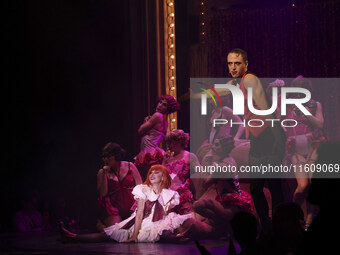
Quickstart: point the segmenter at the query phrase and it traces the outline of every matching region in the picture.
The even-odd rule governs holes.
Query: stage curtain
[[[340,20],[338,13],[340,8],[339,1],[332,0],[292,7],[250,9],[215,11],[208,17],[207,44],[199,50],[193,51],[193,59],[205,59],[202,55],[206,55],[207,61],[205,72],[203,70],[201,61],[191,61],[191,71],[192,77],[229,77],[226,61],[227,52],[234,48],[241,48],[246,50],[248,54],[249,65],[248,69],[261,77],[294,77],[301,75],[312,78],[339,77],[340,65],[339,57],[340,53],[340,32],[339,28]],[[324,131],[328,139],[340,139],[340,117],[339,97],[340,91],[340,84],[335,83],[326,87],[313,84],[314,91],[312,97],[322,103],[325,120]]]

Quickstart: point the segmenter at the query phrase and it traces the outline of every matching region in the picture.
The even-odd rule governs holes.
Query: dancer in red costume
[[[104,167],[98,171],[97,178],[97,186],[100,196],[98,200],[98,206],[101,210],[101,217],[100,221],[97,225],[98,230],[102,230],[104,227],[108,227],[130,216],[131,212],[131,208],[134,202],[133,196],[131,192],[135,185],[143,183],[142,182],[141,176],[133,163],[121,160],[125,157],[125,150],[121,148],[118,144],[110,142],[111,143],[106,144],[103,150],[102,155],[104,163]]]
[[[142,137],[140,147],[140,152],[135,158],[135,164],[137,168],[138,168],[142,175],[145,175],[150,166],[154,164],[162,164],[164,156],[164,152],[159,146],[165,137],[168,126],[168,114],[178,111],[180,109],[180,105],[172,96],[168,95],[162,95],[159,99],[156,109],[156,111],[152,116],[148,116],[144,119],[144,123],[139,127],[138,132]]]
[[[294,127],[287,127],[286,132],[288,137],[287,142],[287,151],[288,157],[291,163],[297,166],[298,171],[296,173],[297,187],[294,193],[293,201],[301,206],[307,196],[311,178],[311,172],[304,172],[305,165],[311,165],[317,160],[317,148],[319,147],[320,143],[326,140],[322,133],[322,129],[324,121],[321,103],[311,99],[310,101],[304,104],[304,105],[312,115],[305,115],[298,109],[294,106],[287,109],[287,118],[296,120],[298,124]],[[292,87],[301,87],[307,89],[312,92],[312,82],[300,75],[292,83]],[[306,227],[308,227],[312,221],[314,208],[312,208],[308,202],[306,208],[307,210]]]

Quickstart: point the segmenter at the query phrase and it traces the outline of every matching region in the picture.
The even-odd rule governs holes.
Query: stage
[[[118,254],[122,255],[127,254],[154,254],[163,255],[174,254],[178,255],[191,254],[200,254],[199,250],[196,247],[194,242],[189,242],[185,244],[146,243],[130,243],[128,244],[108,242],[102,243],[70,243],[64,244],[58,241],[59,235],[55,232],[38,232],[40,233],[20,234],[3,234],[0,236],[1,242],[0,246],[1,250],[0,254],[11,254],[15,255],[28,254],[37,254],[41,255],[46,254],[61,254],[65,255],[80,254],[88,255],[101,254]],[[213,254],[227,254],[228,250],[228,240],[221,240],[211,241],[206,240],[199,243],[204,246]]]

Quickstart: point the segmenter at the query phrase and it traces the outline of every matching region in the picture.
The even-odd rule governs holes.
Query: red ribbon
[[[152,222],[155,222],[160,220],[164,218],[165,213],[162,206],[159,202],[158,200],[152,202],[148,200],[145,203],[145,205],[143,215],[143,219],[148,217],[151,213],[153,205],[155,205],[154,213],[153,215]],[[132,227],[135,223],[135,217],[132,219],[124,225],[121,229],[128,229]]]

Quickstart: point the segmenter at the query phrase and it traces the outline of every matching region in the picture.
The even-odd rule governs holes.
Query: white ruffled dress
[[[171,212],[163,217],[163,219],[154,222],[152,221],[154,213],[155,205],[153,205],[151,212],[149,216],[143,219],[139,233],[137,238],[138,242],[155,242],[159,240],[161,235],[164,230],[174,231],[177,228],[182,225],[184,221],[194,216],[191,214],[180,215],[173,212]],[[140,199],[148,200],[152,202],[158,200],[162,207],[165,212],[168,212],[170,209],[179,204],[180,200],[179,194],[175,191],[167,189],[163,189],[160,194],[155,194],[151,187],[144,184],[141,184],[134,187],[132,193],[134,196],[135,200]],[[125,220],[121,222],[104,229],[105,233],[112,239],[116,240],[118,242],[123,242],[129,239],[133,235],[134,229],[134,225],[128,229],[122,229],[128,222],[136,216],[136,210],[130,217]]]

